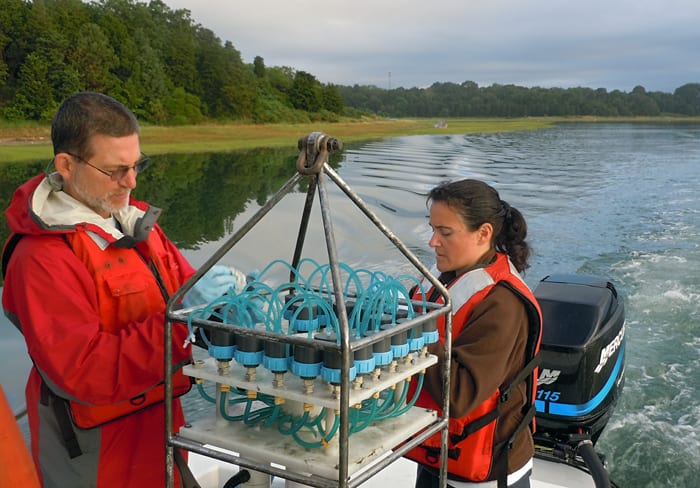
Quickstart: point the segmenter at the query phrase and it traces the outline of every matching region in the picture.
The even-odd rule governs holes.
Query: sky
[[[687,83],[700,83],[700,0],[295,0],[163,0],[172,10],[188,9],[193,21],[212,31],[223,41],[230,41],[241,54],[244,62],[251,63],[256,56],[263,57],[266,66],[285,66],[314,75],[320,82],[341,85],[372,85],[382,88],[425,88],[436,82],[475,82],[480,86],[512,84],[527,87],[586,87],[629,92],[641,84],[647,91],[671,92]]]

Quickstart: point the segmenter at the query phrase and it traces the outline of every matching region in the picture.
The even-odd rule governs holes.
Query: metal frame
[[[299,139],[298,146],[300,153],[296,165],[297,173],[221,246],[169,300],[165,312],[165,434],[166,456],[166,487],[173,488],[174,478],[174,447],[181,448],[227,462],[312,486],[348,488],[358,486],[437,432],[442,433],[440,483],[441,488],[447,487],[447,432],[449,409],[451,347],[445,347],[444,360],[445,367],[444,376],[443,411],[441,417],[387,456],[350,480],[348,476],[349,416],[349,392],[351,387],[349,379],[350,360],[353,350],[376,342],[398,330],[411,328],[419,322],[445,315],[445,344],[451,344],[451,299],[447,290],[400,240],[365,204],[328,164],[328,154],[342,148],[342,142],[318,131]],[[338,481],[294,473],[208,448],[172,432],[173,367],[172,362],[172,323],[187,321],[187,310],[176,310],[176,306],[188,290],[272,209],[305,176],[310,179],[292,264],[296,267],[301,257],[315,192],[318,192],[335,298],[338,308],[341,360],[340,409]],[[326,177],[336,184],[411,263],[439,292],[445,304],[432,304],[435,308],[419,319],[413,319],[389,331],[350,343],[349,325],[342,293],[340,271],[326,186]],[[206,320],[196,321],[199,326],[230,331],[232,326]],[[338,348],[336,344],[321,346],[309,339],[289,337],[290,342],[314,343],[314,347]],[[275,335],[239,327],[235,330],[245,335]]]

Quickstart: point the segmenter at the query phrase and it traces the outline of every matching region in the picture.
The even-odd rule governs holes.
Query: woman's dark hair
[[[92,156],[91,142],[93,137],[98,134],[114,137],[121,137],[140,133],[140,127],[134,114],[120,102],[104,94],[92,92],[79,92],[69,97],[61,104],[54,117],[51,130],[51,135],[54,153],[67,152],[72,153],[84,158],[88,158]]]
[[[493,245],[497,251],[506,252],[516,269],[521,272],[529,267],[528,260],[531,253],[531,248],[525,240],[527,233],[527,226],[524,218],[520,211],[501,200],[497,191],[492,187],[482,181],[470,179],[443,183],[434,188],[428,193],[427,202],[443,202],[460,214],[467,228],[471,231],[475,231],[483,224],[489,222],[493,227]]]

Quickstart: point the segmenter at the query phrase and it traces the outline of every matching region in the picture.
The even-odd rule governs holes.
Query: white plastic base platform
[[[183,438],[221,448],[258,463],[282,468],[294,473],[317,476],[332,480],[338,480],[339,450],[336,442],[331,442],[328,448],[307,449],[299,445],[289,436],[282,435],[273,428],[248,427],[244,425],[210,417],[194,422],[188,427],[181,428],[179,434]],[[399,417],[384,420],[350,436],[348,454],[348,474],[350,478],[383,458],[396,446],[405,440],[438,420],[435,411],[414,408]]]

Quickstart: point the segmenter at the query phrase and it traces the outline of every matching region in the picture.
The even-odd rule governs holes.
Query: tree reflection
[[[296,161],[298,154],[295,148],[258,148],[231,152],[178,154],[159,155],[152,157],[152,163],[148,170],[139,175],[137,187],[134,192],[135,197],[163,209],[159,223],[173,242],[182,249],[197,249],[204,243],[217,240],[233,232],[233,223],[237,215],[244,211],[250,201],[262,206],[296,171]],[[0,223],[0,242],[4,243],[10,232],[4,212],[18,186],[46,169],[47,161],[5,163],[0,174],[0,204],[3,210],[3,217]],[[340,155],[331,155],[331,164],[338,167]],[[307,179],[302,179],[298,191],[306,192]]]
[[[154,205],[163,208],[164,212],[159,222],[173,242],[182,249],[196,249],[203,243],[217,240],[231,232],[234,218],[244,210],[247,202],[252,201],[263,203],[295,173],[296,153],[286,148],[282,149],[261,148],[251,150],[223,153],[197,153],[157,157],[154,165],[139,177],[139,184],[134,193],[137,198],[145,200]]]

